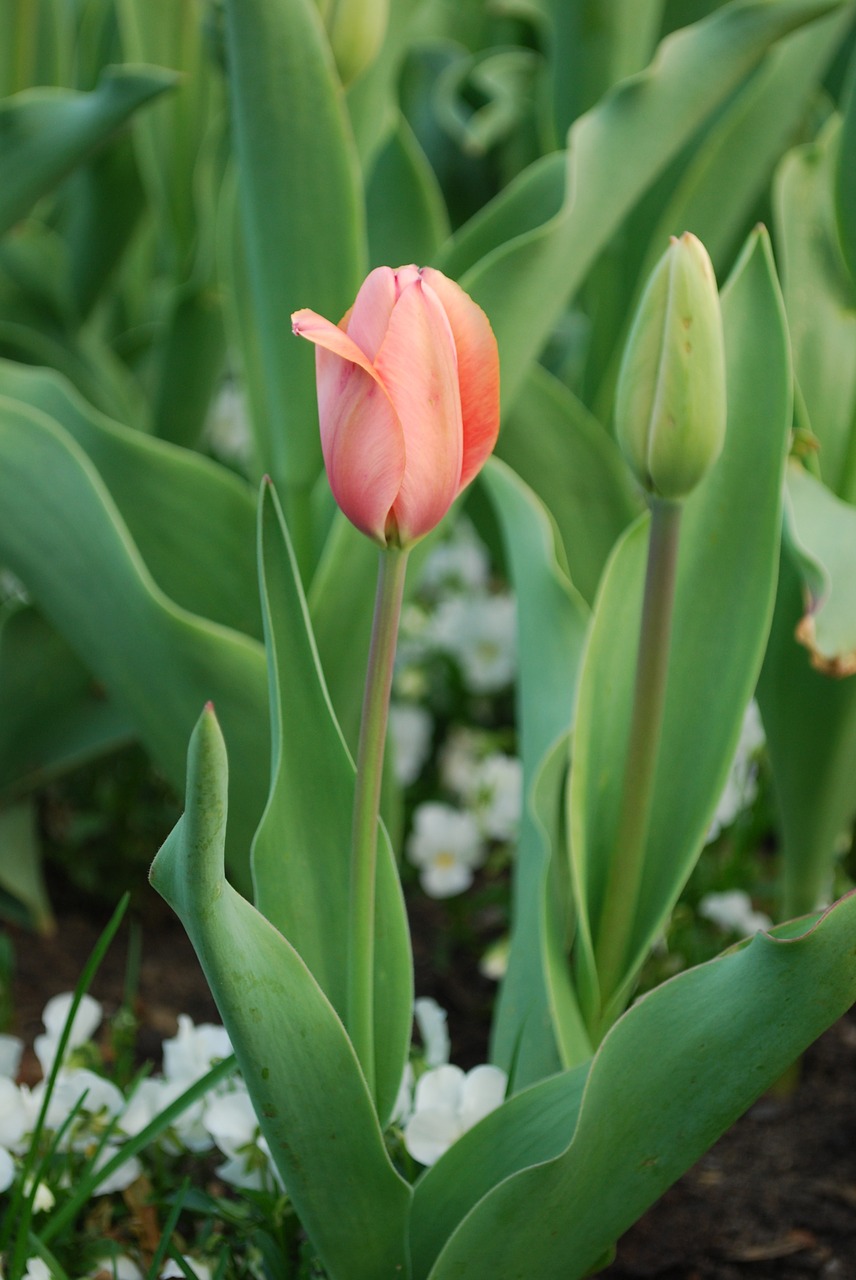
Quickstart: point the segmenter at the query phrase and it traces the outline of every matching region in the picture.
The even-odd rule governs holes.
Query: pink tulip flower
[[[293,313],[293,331],[316,344],[316,375],[322,449],[328,478],[338,505],[355,526],[382,545],[408,546],[435,528],[457,496],[479,471],[495,446],[499,423],[499,368],[496,342],[486,315],[458,285],[433,268],[399,267],[373,269],[360,289],[354,304],[338,326],[307,309]]]

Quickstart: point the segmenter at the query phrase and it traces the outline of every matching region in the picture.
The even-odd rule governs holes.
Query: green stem
[[[596,960],[601,992],[602,1010],[623,982],[643,871],[663,718],[675,587],[681,511],[680,504],[652,499],[652,513],[632,715],[619,820],[597,936]]]
[[[352,834],[348,956],[348,1029],[370,1089],[374,1091],[374,959],[375,887],[378,819],[389,704],[398,627],[402,602],[408,551],[390,546],[381,555],[358,748]]]

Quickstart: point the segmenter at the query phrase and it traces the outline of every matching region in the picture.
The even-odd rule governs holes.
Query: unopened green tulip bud
[[[318,0],[321,14],[326,27],[337,67],[343,84],[348,85],[370,65],[379,51],[386,33],[389,11],[389,0]]]
[[[671,501],[685,498],[711,468],[723,446],[726,422],[725,362],[720,306],[712,264],[702,243],[688,232],[679,239],[674,237],[648,282],[632,326],[619,373],[615,410],[618,442],[639,483],[654,496]]]

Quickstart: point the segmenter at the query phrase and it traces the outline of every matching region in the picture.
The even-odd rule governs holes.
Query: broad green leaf
[[[73,11],[63,0],[38,0],[22,5],[19,0],[3,0],[0,4],[0,30],[4,35],[0,48],[0,99],[35,85],[64,85],[69,83],[74,46]]]
[[[642,70],[649,62],[658,38],[665,0],[625,0],[604,4],[599,0],[539,0],[539,5],[550,18],[549,61],[553,134],[560,144],[573,122],[603,97],[617,82]]]
[[[783,290],[792,344],[795,374],[805,421],[801,424],[809,428],[819,443],[817,462],[823,481],[844,501],[856,501],[856,317],[850,285],[838,245],[832,191],[835,160],[841,135],[840,122],[834,116],[816,143],[791,151],[778,172],[776,188],[777,239],[782,260]]]
[[[542,224],[531,229],[536,211],[533,206],[513,240],[506,242],[510,220],[508,206],[519,211],[523,189],[532,183],[528,171],[467,225],[440,256],[439,267],[459,280],[489,315],[498,339],[503,371],[503,403],[510,406],[521,389],[525,374],[597,257],[644,191],[711,114],[724,103],[777,39],[838,7],[832,0],[736,0],[709,18],[664,40],[649,68],[621,84],[574,124],[568,138],[566,190],[556,191],[556,161],[540,162],[538,168],[547,188],[537,214]],[[554,214],[557,195],[563,202]]]
[[[771,619],[779,551],[782,479],[791,418],[791,371],[781,301],[766,233],[754,232],[723,295],[729,426],[721,458],[684,505],[664,719],[642,880],[627,947],[624,989],[599,993],[593,959],[620,807],[647,554],[649,518],[645,515],[627,531],[613,554],[601,584],[580,683],[569,800],[571,856],[579,911],[578,958],[582,997],[591,1026],[596,1024],[599,1001],[608,1027],[646,953],[661,930],[700,851],[735,750],[745,709],[755,687]]]
[[[400,116],[397,126],[376,158],[366,190],[366,204],[369,247],[369,261],[371,266],[429,262],[449,233],[448,218],[436,178],[406,120]]]
[[[134,122],[134,132],[141,170],[151,204],[158,212],[160,233],[168,240],[172,271],[184,278],[198,249],[199,237],[212,213],[212,200],[216,187],[216,172],[211,145],[202,145],[214,119],[218,120],[217,132],[222,132],[223,96],[221,77],[212,62],[210,44],[204,29],[206,15],[203,0],[118,0],[116,7],[123,48],[128,62],[152,64],[177,72],[177,91]]]
[[[840,246],[852,280],[856,282],[856,53],[852,53],[848,78],[841,104],[843,117],[835,175],[835,202]]]
[[[130,137],[121,136],[98,150],[88,163],[78,166],[58,191],[57,214],[61,233],[67,245],[69,281],[76,314],[82,318],[88,315],[110,280],[128,246],[145,208],[145,198]]]
[[[575,1126],[590,1065],[588,1060],[572,1070],[561,1072],[508,1098],[504,1105],[458,1139],[438,1163],[426,1170],[415,1186],[411,1225],[411,1244],[415,1278],[426,1276],[443,1243],[449,1238],[467,1213],[506,1178],[534,1164],[554,1159],[563,1153]]]
[[[0,506],[5,514],[0,529],[0,559],[24,582],[37,604],[104,688],[176,787],[181,786],[183,744],[205,701],[216,698],[228,740],[244,766],[235,780],[232,802],[234,819],[230,836],[230,870],[241,884],[247,884],[247,853],[264,804],[269,767],[267,689],[264,650],[257,640],[191,613],[171,601],[154,582],[114,502],[97,471],[71,435],[40,410],[0,396]]]
[[[813,667],[828,675],[844,678],[856,672],[856,509],[838,498],[800,466],[795,463],[787,468],[788,531],[803,575],[806,610],[797,628],[797,638],[809,649]]]
[[[98,471],[155,581],[172,600],[192,612],[261,639],[262,628],[256,583],[255,554],[255,501],[247,484],[215,462],[116,423],[94,410],[56,373],[0,361],[0,394],[43,411],[71,435]]]
[[[616,539],[641,510],[641,501],[614,440],[573,394],[539,365],[534,364],[517,402],[504,420],[496,452],[535,491],[547,507],[559,528],[573,583],[589,603],[593,600],[604,565]]]
[[[568,1047],[556,1027],[555,999],[549,978],[567,970],[564,954],[547,955],[562,944],[563,928],[555,921],[568,911],[568,903],[551,894],[551,847],[531,808],[533,787],[546,754],[570,727],[589,611],[557,561],[555,532],[548,515],[530,489],[504,463],[494,460],[483,470],[481,482],[487,490],[501,528],[517,600],[519,663],[517,694],[519,749],[523,764],[525,802],[516,856],[513,896],[513,924],[508,972],[503,983],[491,1054],[505,1068],[513,1071],[515,1088],[557,1070]]]
[[[805,611],[803,575],[798,570],[787,542],[783,550],[781,573],[770,639],[759,683],[758,698],[766,735],[780,820],[783,854],[780,911],[784,918],[810,910],[830,895],[833,861],[838,838],[851,824],[856,806],[856,678],[837,680],[812,669],[806,649],[795,640],[795,631]]]
[[[31,605],[6,605],[0,616],[0,795],[14,796],[88,760],[131,740],[134,735],[130,720],[117,709],[64,640]]]
[[[225,0],[233,141],[238,170],[238,197],[252,311],[262,376],[263,421],[255,422],[261,463],[276,480],[296,544],[304,531],[292,522],[291,490],[310,487],[320,468],[313,355],[309,344],[293,338],[290,316],[299,307],[308,307],[337,322],[352,303],[365,266],[363,199],[355,149],[330,51],[314,0]],[[297,546],[301,567],[306,556],[302,546]]]
[[[44,879],[37,819],[33,800],[25,800],[6,808],[0,808],[0,887],[26,907],[37,930],[49,934],[56,927]]]
[[[854,19],[850,8],[831,14],[775,44],[708,131],[684,171],[678,185],[651,238],[647,260],[639,275],[644,282],[671,236],[690,230],[702,240],[718,272],[728,270],[769,185],[775,164],[796,135],[825,70]]]
[[[94,326],[80,328],[74,311],[71,266],[66,248],[58,232],[32,218],[16,228],[15,233],[0,240],[0,355],[27,363],[48,366],[65,375],[92,404],[129,425],[146,429],[148,410],[140,386]]]
[[[273,776],[270,797],[253,845],[252,862],[257,906],[293,946],[341,1018],[347,1008],[350,851],[354,795],[354,766],[333,711],[319,662],[300,579],[279,505],[269,484],[263,486],[259,526],[259,555],[271,691]],[[409,1051],[413,1002],[412,964],[406,915],[395,860],[385,830],[379,833],[375,911],[377,926],[374,993],[376,1085],[379,1115],[386,1122],[393,1109]]]
[[[381,1276],[409,1275],[405,1229],[412,1191],[393,1169],[363,1075],[341,1022],[304,962],[288,941],[225,880],[223,862],[227,807],[227,765],[225,745],[212,707],[204,710],[191,739],[188,757],[186,812],[153,863],[151,881],[182,919],[208,979],[273,1158],[283,1176],[291,1200],[332,1280],[376,1280]]]
[[[158,365],[157,385],[153,398],[153,423],[155,432],[164,439],[190,448],[197,445],[206,421],[213,395],[221,383],[225,360],[226,344],[220,294],[214,283],[200,285],[192,279],[187,285],[177,288],[173,295],[161,337],[155,346],[153,356]]]
[[[155,68],[117,67],[105,71],[96,89],[86,94],[71,90],[41,88],[25,90],[0,103],[0,163],[4,176],[0,200],[0,232],[7,230],[28,213],[38,199],[52,189],[77,165],[84,161],[141,107],[176,85],[176,77],[168,71]]]
[[[575,1125],[572,1114],[572,1081],[565,1096],[554,1081],[547,1081],[508,1103],[468,1133],[425,1177],[425,1201],[419,1184],[414,1199],[414,1239],[429,1207],[443,1214],[435,1229],[434,1248],[442,1250],[431,1268],[428,1251],[415,1255],[414,1280],[430,1275],[431,1280],[510,1280],[537,1275],[540,1280],[581,1280],[622,1233],[779,1077],[802,1051],[856,1000],[856,967],[853,956],[856,895],[850,894],[816,922],[803,922],[783,940],[758,933],[751,943],[669,981],[639,1001],[612,1029],[592,1062]],[[513,1166],[513,1151],[540,1137],[546,1151],[562,1139],[544,1124],[534,1140],[521,1131],[539,1119],[535,1100],[540,1092],[561,1123],[560,1102],[565,1103],[564,1153],[509,1174],[472,1209],[467,1186],[483,1187],[506,1112],[512,1133],[503,1135],[500,1176]],[[460,1224],[443,1249],[441,1241],[456,1217]],[[446,1160],[456,1185],[444,1186]],[[456,1207],[449,1204],[456,1189],[461,1197]]]

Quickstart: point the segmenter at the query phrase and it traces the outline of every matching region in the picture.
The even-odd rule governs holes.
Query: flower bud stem
[[[632,713],[620,813],[596,942],[596,959],[603,1011],[624,982],[643,871],[664,711],[680,530],[681,504],[654,498],[651,502],[651,523]]]
[[[348,950],[348,1030],[370,1089],[374,1092],[374,973],[375,891],[378,820],[389,705],[398,628],[409,550],[390,546],[381,553],[358,750],[351,850],[350,899]]]

